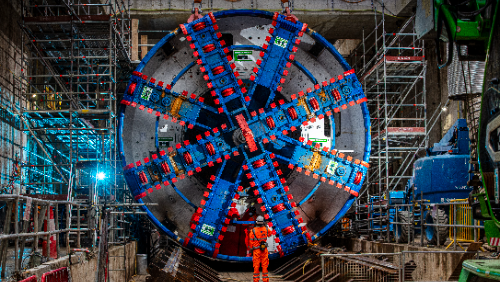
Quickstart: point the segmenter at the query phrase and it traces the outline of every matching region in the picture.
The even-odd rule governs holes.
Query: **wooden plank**
[[[425,128],[423,127],[387,127],[388,135],[394,136],[399,135],[425,135]],[[385,135],[386,130],[385,129],[380,132],[381,135]],[[378,133],[372,134],[372,138],[378,137]]]
[[[276,268],[275,273],[280,273],[285,269],[294,263],[299,260],[299,257],[296,257],[294,258],[288,262],[284,264],[277,269]]]
[[[456,264],[455,268],[451,275],[450,274],[449,280],[454,279],[458,279],[460,275],[462,269],[462,265],[464,261],[469,259],[473,259],[475,255],[475,253],[464,253],[461,257],[458,264]],[[483,244],[482,242],[471,242],[466,251],[469,252],[477,252]]]
[[[141,46],[141,59],[143,59],[146,55],[148,51],[148,50],[147,46]],[[148,36],[146,35],[141,35],[141,44],[147,44],[148,42]]]
[[[137,19],[132,19],[131,29],[132,43],[132,47],[131,60],[134,61],[139,60],[138,48],[139,43],[138,30],[139,20]]]
[[[328,282],[332,282],[340,276],[340,273],[331,272],[331,273],[325,276],[325,281]],[[320,279],[316,282],[322,282],[322,279]]]
[[[367,72],[358,80],[361,82],[363,82],[366,78],[367,77],[372,74],[375,69],[383,63],[383,59],[380,60]]]

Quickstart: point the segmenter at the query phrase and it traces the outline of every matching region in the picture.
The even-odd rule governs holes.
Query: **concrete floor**
[[[252,281],[253,276],[253,272],[222,272],[220,277],[222,281],[228,281],[245,282]],[[131,282],[145,282],[147,277],[150,275],[135,275],[128,281]],[[270,282],[287,282],[287,281],[280,279],[278,278],[280,277],[274,276],[271,272],[270,275]]]
[[[232,281],[243,282],[252,281],[253,276],[253,272],[220,272],[220,277],[222,281]],[[270,282],[286,282],[286,280],[283,280],[279,278],[279,276],[272,275],[274,274],[270,272],[269,274]]]
[[[144,282],[146,281],[146,277],[151,276],[148,274],[146,275],[135,275],[128,281],[131,282]]]

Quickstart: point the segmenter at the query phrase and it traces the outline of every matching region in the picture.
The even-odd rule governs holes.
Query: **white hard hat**
[[[264,222],[264,217],[260,215],[256,218],[256,223],[259,224],[263,224]]]

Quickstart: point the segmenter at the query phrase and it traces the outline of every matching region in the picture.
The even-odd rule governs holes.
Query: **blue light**
[[[106,177],[105,173],[102,172],[98,172],[96,176],[98,180],[102,180]]]

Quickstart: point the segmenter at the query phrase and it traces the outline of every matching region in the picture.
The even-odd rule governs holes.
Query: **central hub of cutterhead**
[[[251,152],[253,152],[257,150],[257,146],[254,139],[254,135],[252,131],[249,127],[242,113],[241,115],[235,116],[243,136],[245,139],[247,144],[250,151]]]

